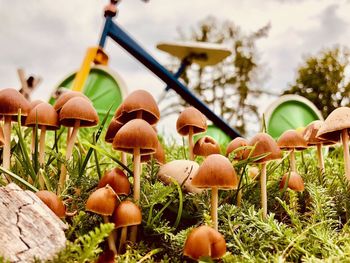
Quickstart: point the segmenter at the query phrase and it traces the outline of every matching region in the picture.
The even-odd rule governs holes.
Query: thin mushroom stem
[[[140,148],[135,148],[134,151],[133,161],[134,177],[134,183],[133,187],[134,195],[134,200],[136,204],[139,204],[140,196],[140,182],[141,170],[140,165],[141,167],[141,161]],[[134,242],[136,241],[137,233],[137,225],[130,227],[130,241]]]
[[[291,171],[296,172],[296,168],[295,155],[295,151],[293,148],[290,152],[290,161]]]
[[[127,226],[123,227],[122,226],[121,233],[120,241],[118,251],[120,253],[122,253],[122,251],[126,242],[127,236]]]
[[[32,134],[31,149],[31,154],[34,154],[35,149],[35,145],[36,131],[35,127],[33,127],[32,130]]]
[[[342,140],[343,148],[345,172],[346,177],[350,182],[350,160],[349,151],[348,140],[349,142],[348,134],[348,130],[343,128],[341,136]]]
[[[44,125],[42,128],[41,126],[40,139],[40,143],[39,141],[40,146],[39,151],[39,163],[42,168],[44,164],[45,154],[45,144],[46,128]],[[39,184],[42,190],[43,189],[45,188],[45,183],[43,177],[41,173],[39,173]]]
[[[75,120],[74,127],[72,133],[71,133],[69,141],[67,145],[66,154],[66,159],[68,162],[71,157],[73,150],[74,145],[78,132],[80,125],[80,120]],[[59,194],[63,189],[65,182],[69,179],[69,175],[67,173],[67,168],[63,163],[61,167],[61,172],[59,180],[59,185],[58,190]]]
[[[217,230],[218,230],[218,216],[217,212],[218,206],[218,188],[216,187],[212,187],[211,198],[211,217],[213,224],[214,229]]]
[[[318,162],[321,175],[323,173],[324,173],[325,168],[324,164],[324,160],[322,150],[322,145],[323,147],[322,143],[318,144],[317,145],[317,150]]]
[[[10,159],[11,151],[10,153],[11,147],[11,116],[4,116],[4,138],[3,157],[3,167],[8,170],[10,169]],[[7,176],[5,176],[8,182],[11,182],[11,179]]]
[[[113,232],[111,232],[108,236],[108,245],[110,250],[112,250],[116,255],[117,253],[117,251],[115,243],[116,243],[115,238]],[[105,223],[109,223],[109,219],[108,216],[103,216],[104,222]]]
[[[266,169],[267,163],[265,162],[263,163],[262,164],[260,177],[261,191],[261,205],[263,212],[263,219],[266,219],[267,215],[267,189],[266,185],[267,181],[266,174]]]
[[[193,147],[194,147],[193,136],[193,127],[190,126],[189,129],[188,139],[189,141],[189,158],[192,162],[194,160]]]
[[[127,154],[126,153],[121,151],[121,161],[126,167],[127,165]]]

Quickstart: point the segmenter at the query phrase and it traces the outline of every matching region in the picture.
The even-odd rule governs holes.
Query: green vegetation
[[[287,189],[279,191],[279,180],[289,169],[288,158],[268,164],[268,207],[270,212],[266,220],[262,220],[258,182],[248,176],[248,165],[245,161],[235,164],[236,170],[242,181],[240,185],[243,191],[241,207],[235,206],[237,191],[221,191],[218,213],[219,219],[219,231],[226,239],[228,253],[223,257],[223,262],[272,262],[276,261],[333,262],[347,262],[350,255],[350,232],[348,221],[350,213],[350,189],[344,177],[342,154],[341,147],[335,147],[330,149],[325,162],[326,170],[323,175],[319,173],[314,148],[297,154],[297,168],[306,183],[305,192],[297,193]],[[143,169],[141,188],[141,203],[143,222],[139,232],[140,243],[127,245],[126,253],[117,257],[122,262],[182,262],[190,260],[182,256],[183,245],[187,235],[193,227],[203,224],[210,224],[210,193],[195,194],[181,193],[178,183],[166,186],[157,179],[159,165],[151,160]],[[85,211],[85,202],[90,193],[94,190],[100,177],[97,167],[103,172],[118,165],[119,154],[102,140],[104,132],[96,143],[95,152],[83,167],[89,149],[89,145],[93,144],[94,129],[82,129],[73,152],[74,159],[67,164],[70,179],[62,194],[69,211],[79,211],[75,216],[65,218],[70,227],[66,233],[68,240],[66,249],[59,254],[53,262],[93,262],[107,246],[106,238],[113,228],[113,224],[101,224],[102,218]],[[17,135],[12,141],[13,159],[11,170],[14,174],[27,181],[32,182],[33,187],[39,187],[37,175],[33,171],[41,171],[50,189],[56,190],[60,164],[64,161],[65,131],[59,130],[55,136],[51,134],[47,141],[46,165],[40,169],[35,167],[35,157],[32,162],[27,158],[31,137],[25,129],[16,127]],[[162,140],[165,146],[168,161],[183,158],[185,152],[182,146]],[[23,184],[13,176],[13,180],[25,189],[29,183]]]

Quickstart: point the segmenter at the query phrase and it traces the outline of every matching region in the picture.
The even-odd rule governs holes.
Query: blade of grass
[[[95,137],[95,142],[98,142],[99,138],[101,134],[105,124],[108,118],[110,112],[113,105],[111,105],[99,127]],[[93,148],[90,147],[86,156],[84,160],[80,171],[79,172],[79,177],[83,175],[84,171],[91,156],[93,151]]]
[[[125,170],[129,173],[130,176],[133,176],[133,172],[126,166],[123,163],[101,148],[88,142],[83,142],[86,146],[91,147],[91,148],[96,150],[100,153],[108,157],[118,164],[119,165]]]
[[[6,169],[1,166],[0,167],[0,171],[7,174],[11,177],[18,181],[24,185],[29,189],[35,192],[36,192],[40,191],[35,187],[19,176]]]
[[[102,175],[98,159],[98,157],[96,149],[93,149],[95,162],[96,164],[96,169],[99,179],[101,179]],[[93,144],[96,145],[96,140],[95,133],[93,133]]]

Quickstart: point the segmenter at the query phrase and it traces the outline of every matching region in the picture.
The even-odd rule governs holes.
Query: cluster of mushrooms
[[[220,145],[211,137],[203,136],[194,143],[193,135],[205,132],[207,128],[206,116],[193,107],[185,108],[178,117],[176,124],[177,131],[181,136],[188,137],[188,159],[166,161],[164,150],[158,139],[156,125],[160,117],[159,109],[152,95],[143,90],[136,90],[130,94],[117,109],[106,131],[105,141],[112,144],[113,149],[120,152],[121,163],[128,167],[128,153],[132,161],[133,178],[129,180],[125,170],[118,168],[106,171],[100,180],[97,189],[91,194],[86,203],[86,209],[103,217],[104,222],[114,222],[115,230],[108,236],[108,245],[113,254],[123,253],[126,241],[135,242],[137,238],[137,226],[142,223],[142,212],[139,206],[141,196],[142,164],[153,158],[160,166],[158,178],[167,185],[175,181],[181,185],[184,191],[196,194],[211,188],[211,197],[210,210],[212,226],[203,225],[193,229],[188,236],[184,248],[184,255],[196,260],[202,257],[221,258],[226,252],[226,243],[224,238],[218,231],[218,190],[238,189],[237,206],[241,201],[242,195],[240,181],[234,168],[237,162],[249,159],[260,166],[260,171],[253,171],[254,176],[260,175],[262,218],[267,216],[266,166],[270,162],[282,158],[282,150],[289,154],[290,171],[281,177],[280,188],[288,188],[295,191],[304,191],[304,182],[296,169],[295,152],[316,145],[320,174],[325,170],[322,150],[323,146],[331,145],[341,141],[343,144],[346,179],[350,180],[350,161],[348,143],[350,121],[350,108],[342,107],[332,112],[325,121],[314,121],[301,130],[289,130],[284,132],[277,141],[265,133],[258,133],[249,140],[241,137],[234,138],[227,146],[225,156],[221,154]],[[99,118],[90,100],[80,92],[69,91],[60,96],[53,106],[43,101],[34,101],[30,103],[17,91],[13,89],[0,90],[0,111],[4,124],[0,131],[0,144],[3,148],[3,167],[9,171],[11,163],[11,122],[20,120],[23,125],[32,128],[32,141],[31,150],[39,148],[39,163],[43,168],[45,157],[45,141],[46,131],[59,129],[60,125],[68,127],[67,135],[66,162],[70,161],[75,141],[80,127],[88,127],[98,125]],[[36,194],[59,218],[64,218],[67,213],[64,204],[55,193],[47,191],[45,179],[39,174],[37,183],[40,190]],[[56,193],[60,194],[64,189],[70,174],[63,163]],[[199,165],[195,160],[196,156],[204,156],[204,161]],[[40,130],[39,146],[35,145],[37,135],[36,130]],[[2,174],[2,180],[11,181],[10,177]],[[119,245],[117,250],[117,240]]]

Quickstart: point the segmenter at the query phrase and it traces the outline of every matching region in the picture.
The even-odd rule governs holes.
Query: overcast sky
[[[138,0],[123,0],[119,7],[117,22],[162,63],[167,63],[168,56],[154,48],[159,41],[171,41],[178,37],[177,28],[187,29],[209,15],[225,20],[230,19],[246,33],[252,32],[269,23],[271,27],[268,37],[258,41],[257,46],[261,62],[268,70],[268,79],[262,84],[266,90],[280,91],[295,79],[296,69],[302,63],[304,55],[315,54],[323,48],[332,47],[337,44],[350,47],[350,0],[342,0],[232,0],[151,0],[146,4]],[[103,24],[102,8],[109,1],[97,0],[0,0],[0,15],[1,19],[0,32],[0,88],[13,87],[20,88],[16,69],[22,67],[28,72],[42,76],[44,80],[32,98],[47,99],[55,86],[68,74],[79,67],[88,46],[97,44]],[[110,57],[110,67],[122,76],[129,89],[147,89],[157,98],[165,85],[112,41],[108,41],[106,49]]]

